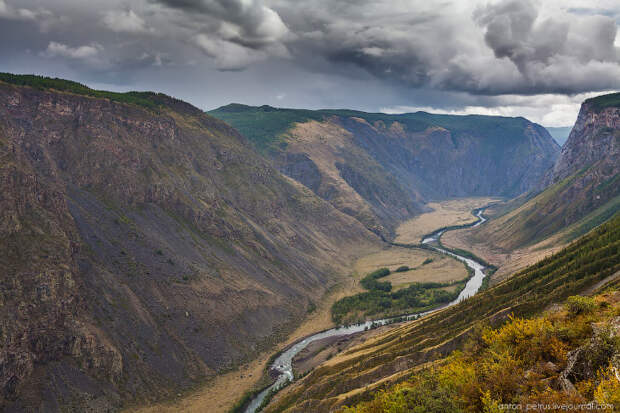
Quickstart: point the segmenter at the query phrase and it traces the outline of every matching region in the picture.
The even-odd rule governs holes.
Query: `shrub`
[[[389,275],[390,274],[390,270],[387,268],[381,268],[379,269],[374,271],[367,275],[369,276],[366,277],[370,277],[375,279],[384,277]]]
[[[407,266],[401,266],[397,268],[394,272],[404,272],[409,271],[410,268]]]
[[[596,303],[593,299],[589,297],[579,296],[569,296],[566,301],[566,307],[569,313],[574,316],[582,314],[587,314],[592,312],[596,307]]]

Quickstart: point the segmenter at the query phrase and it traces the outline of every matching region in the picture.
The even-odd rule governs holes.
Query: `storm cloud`
[[[420,107],[462,112],[466,108],[507,108],[521,96],[556,96],[559,103],[564,97],[620,89],[620,42],[618,34],[620,6],[613,0],[580,1],[576,0],[521,0],[473,1],[443,0],[424,2],[405,0],[118,0],[83,2],[76,0],[0,0],[0,35],[5,39],[0,45],[0,69],[72,77],[97,85],[153,88],[194,100],[197,105],[214,106],[234,100],[311,107],[339,105],[365,109]]]

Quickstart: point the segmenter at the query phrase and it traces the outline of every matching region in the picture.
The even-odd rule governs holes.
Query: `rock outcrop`
[[[544,186],[556,183],[566,178],[584,168],[594,166],[603,173],[602,178],[615,175],[619,172],[620,166],[620,106],[610,106],[598,107],[596,99],[590,99],[583,103],[576,121],[567,141],[563,147],[560,155],[552,170],[545,177]]]

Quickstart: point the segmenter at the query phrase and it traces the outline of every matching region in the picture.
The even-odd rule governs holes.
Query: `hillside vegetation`
[[[361,403],[354,407],[341,409],[341,413],[417,413],[498,412],[511,410],[510,406],[523,410],[530,406],[529,410],[559,412],[564,410],[561,405],[586,405],[593,401],[603,411],[620,411],[620,381],[617,376],[620,365],[620,283],[605,292],[593,298],[577,296],[570,296],[563,306],[531,319],[511,317],[505,325],[498,329],[484,328],[472,334],[462,351],[456,351],[446,359],[413,375],[402,383],[377,393],[371,401]]]
[[[17,75],[9,73],[0,73],[0,81],[15,85],[32,87],[38,90],[44,90],[48,89],[86,96],[109,99],[116,102],[136,105],[152,109],[160,108],[161,102],[157,103],[157,98],[179,101],[163,94],[158,94],[150,92],[139,92],[133,91],[124,93],[96,90],[90,88],[80,83],[58,78],[52,78],[35,75]]]
[[[620,107],[620,93],[613,93],[611,94],[603,95],[587,99],[584,103],[588,104],[595,108],[595,109],[600,110],[607,108],[614,107]]]
[[[484,326],[497,327],[510,315],[520,318],[536,315],[552,304],[562,302],[568,297],[578,293],[613,275],[620,270],[620,215],[616,214],[614,218],[568,246],[561,251],[515,274],[507,280],[449,308],[437,312],[372,339],[335,357],[286,390],[266,411],[273,412],[329,411],[335,407],[367,400],[373,391],[408,377],[425,363],[445,357],[454,350],[462,347],[469,337]]]
[[[385,317],[426,311],[438,306],[455,300],[465,285],[467,279],[450,282],[412,282],[407,286],[396,291],[392,291],[392,284],[388,281],[377,281],[391,274],[388,268],[381,268],[369,274],[361,280],[361,285],[369,291],[342,298],[332,305],[332,319],[337,325],[362,321],[371,316],[378,319],[378,314]],[[405,266],[397,268],[394,272],[406,272],[412,270]],[[422,265],[430,264],[433,259],[427,259]]]
[[[352,118],[363,119],[370,123],[383,122],[388,130],[396,121],[396,125],[404,127],[407,132],[422,132],[431,127],[439,127],[447,129],[456,135],[475,135],[481,138],[503,141],[507,141],[522,134],[524,129],[530,122],[520,116],[516,118],[495,116],[473,115],[462,116],[456,115],[440,115],[423,112],[400,114],[373,113],[342,109],[330,109],[316,110],[277,108],[266,105],[257,107],[238,104],[230,104],[208,112],[232,125],[260,148],[276,150],[287,146],[279,146],[283,134],[293,127],[295,123],[311,120],[322,121],[329,117]]]

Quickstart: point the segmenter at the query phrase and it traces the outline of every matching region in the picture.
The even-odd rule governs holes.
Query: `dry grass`
[[[288,150],[292,153],[304,153],[308,155],[320,171],[324,185],[329,185],[337,190],[330,202],[338,208],[349,208],[371,216],[371,211],[369,205],[342,177],[335,164],[344,161],[338,154],[351,144],[352,134],[342,127],[332,122],[309,121],[302,123],[298,123],[289,131]]]
[[[426,206],[432,207],[433,211],[419,215],[411,219],[400,225],[397,229],[397,235],[396,242],[405,243],[420,243],[421,237],[439,228],[454,225],[463,225],[477,220],[471,213],[473,209],[478,208],[492,202],[499,200],[498,198],[480,197],[473,198],[462,198],[439,202],[440,203],[430,203]]]
[[[395,247],[390,247],[380,251],[363,257],[355,263],[355,275],[358,279],[379,268],[385,267],[393,271],[397,268],[404,265],[415,269],[404,272],[392,273],[381,281],[390,281],[396,290],[406,287],[414,282],[427,282],[431,281],[442,282],[461,280],[467,277],[467,271],[462,263],[445,255],[424,250]],[[434,259],[430,264],[422,265],[427,258]]]
[[[498,269],[493,275],[491,279],[491,284],[493,285],[505,279],[512,274],[535,263],[548,256],[562,249],[567,243],[561,241],[563,233],[558,234],[545,240],[531,246],[520,248],[510,251],[499,248],[489,244],[476,241],[470,236],[472,229],[461,229],[463,230],[450,231],[442,236],[442,243],[447,246],[453,248],[460,248],[470,251],[490,263],[498,267]]]

